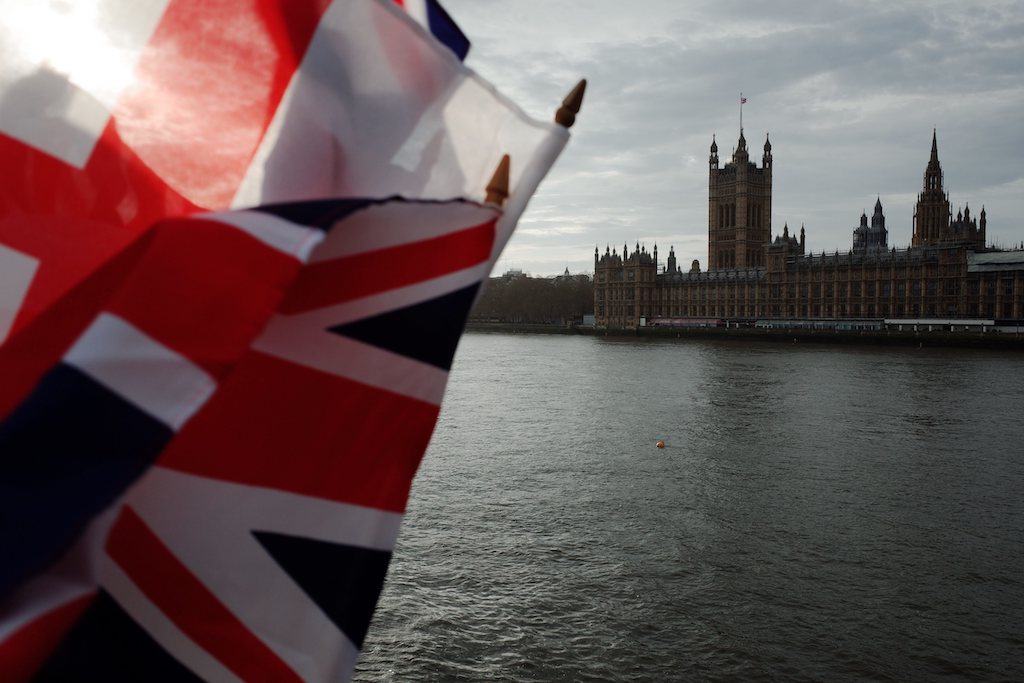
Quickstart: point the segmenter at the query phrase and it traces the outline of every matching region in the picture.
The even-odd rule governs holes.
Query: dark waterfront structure
[[[940,320],[969,319],[1007,320],[1024,318],[1024,250],[999,250],[986,246],[986,209],[973,219],[968,206],[953,217],[943,180],[934,133],[922,189],[915,207],[911,247],[890,249],[881,200],[876,201],[872,219],[863,214],[848,253],[806,254],[806,235],[802,226],[797,237],[785,225],[781,235],[771,238],[772,147],[766,138],[761,168],[750,160],[742,130],[732,161],[719,168],[717,142],[712,142],[709,160],[709,268],[703,272],[695,259],[687,271],[678,266],[673,248],[659,273],[657,246],[650,253],[638,243],[634,249],[595,251],[594,301],[596,326],[608,328],[632,328],[640,326],[767,320],[920,319]]]

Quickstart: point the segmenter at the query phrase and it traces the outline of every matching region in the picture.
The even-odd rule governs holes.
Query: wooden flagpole
[[[505,154],[499,163],[491,179],[486,188],[487,192],[485,202],[492,205],[502,206],[509,194],[509,181],[510,159],[509,155]]]
[[[506,154],[499,163],[486,189],[486,203],[502,206],[509,194],[509,183],[510,157]],[[555,114],[554,121],[563,127],[569,128],[575,123],[575,119],[581,108],[587,83],[586,79],[581,79],[565,98]]]
[[[565,98],[557,111],[554,118],[555,122],[564,127],[569,128],[574,124],[576,115],[580,111],[587,83],[586,79],[581,79]]]

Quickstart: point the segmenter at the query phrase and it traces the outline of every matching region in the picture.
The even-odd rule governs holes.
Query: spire
[[[737,151],[743,150],[744,152],[746,149],[746,142],[742,127],[741,127],[740,134],[738,144]]]
[[[937,194],[941,194],[942,190],[942,172],[940,163],[938,159],[936,130],[933,128],[933,137],[930,157],[924,175],[924,191],[930,191]]]
[[[717,142],[716,141],[714,133],[713,136],[713,140],[710,149],[711,154],[717,154],[718,150]]]
[[[878,196],[871,221],[871,227],[876,230],[885,228],[885,219],[881,202]]]
[[[770,154],[772,149],[771,142],[770,144],[769,134],[766,133],[766,141],[764,147],[764,151],[766,154]]]

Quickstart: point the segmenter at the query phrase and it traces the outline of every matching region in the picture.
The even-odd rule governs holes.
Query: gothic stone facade
[[[659,273],[656,245],[651,253],[639,244],[633,249],[595,251],[595,321],[598,327],[629,328],[667,318],[695,318],[740,320],[838,318],[953,318],[1024,319],[1024,250],[1001,251],[985,248],[986,213],[971,219],[969,207],[952,218],[948,196],[943,190],[935,135],[921,193],[915,207],[912,246],[890,250],[881,201],[877,200],[870,227],[865,214],[853,234],[853,247],[850,252],[812,255],[805,253],[805,234],[802,227],[799,239],[786,228],[771,241],[771,144],[766,141],[761,169],[750,162],[742,132],[731,163],[719,170],[716,142],[711,147],[709,193],[709,269],[702,272],[696,260],[687,272],[677,265],[673,248]]]

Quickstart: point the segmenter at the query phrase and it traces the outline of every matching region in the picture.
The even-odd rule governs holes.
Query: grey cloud
[[[476,43],[469,63],[533,115],[546,119],[578,76],[589,77],[588,95],[570,145],[522,219],[526,232],[509,247],[538,260],[526,269],[541,273],[541,263],[588,263],[594,245],[631,243],[643,238],[698,237],[676,245],[679,259],[705,258],[708,147],[715,132],[723,158],[728,156],[738,136],[738,92],[750,98],[743,115],[748,142],[758,161],[765,133],[771,131],[775,160],[774,226],[807,224],[809,244],[816,250],[846,249],[860,213],[881,194],[895,244],[908,243],[913,204],[927,159],[933,126],[938,128],[940,155],[953,205],[986,203],[990,219],[1007,243],[1022,240],[1024,229],[1012,218],[1024,211],[1019,153],[1024,147],[1024,128],[1019,122],[1024,96],[1024,6],[1018,1],[961,4],[953,1],[835,2],[710,0],[625,3],[597,0],[573,6],[539,0],[518,0],[512,16],[498,14],[508,4],[477,0],[448,0],[445,5]],[[566,235],[563,226],[586,227],[584,233]],[[573,252],[589,239],[590,254]]]

